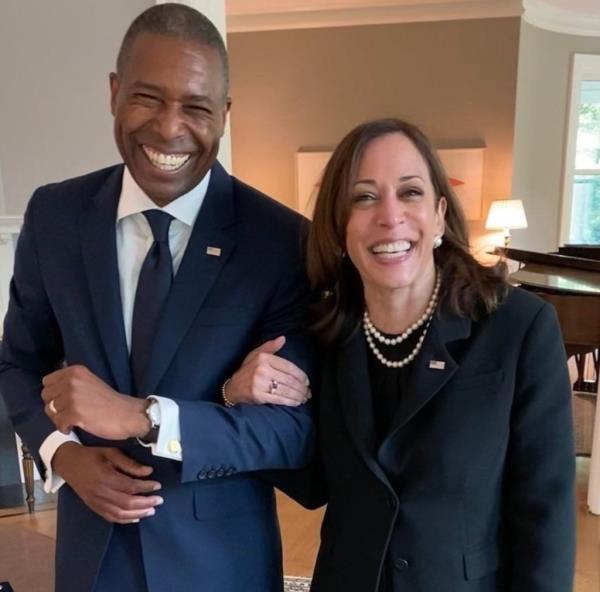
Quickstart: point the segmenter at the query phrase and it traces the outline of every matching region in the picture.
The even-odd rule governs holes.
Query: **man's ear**
[[[225,129],[227,122],[228,116],[230,112],[232,101],[231,97],[227,96],[225,100],[225,104],[222,113],[222,122],[223,130]]]
[[[231,97],[225,97],[225,103],[221,112],[221,139],[224,133],[227,126],[227,119],[229,116],[229,112],[231,108]]]
[[[112,71],[109,76],[110,93],[111,97],[110,101],[111,113],[114,117],[116,110],[117,96],[119,88],[119,84],[118,75]]]

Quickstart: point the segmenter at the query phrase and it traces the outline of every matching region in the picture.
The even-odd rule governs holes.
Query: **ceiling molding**
[[[593,10],[591,2],[584,2],[572,0],[566,0],[549,2],[545,0],[523,0],[524,11],[523,20],[535,27],[559,33],[583,36],[600,36],[600,3]]]
[[[522,12],[521,0],[467,0],[448,2],[421,2],[417,5],[385,5],[381,2],[368,6],[345,8],[336,8],[296,11],[284,11],[256,13],[230,13],[227,17],[227,33],[275,30],[353,26],[400,23],[508,17],[520,16]]]

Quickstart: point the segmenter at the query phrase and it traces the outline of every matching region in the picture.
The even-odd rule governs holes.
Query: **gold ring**
[[[52,414],[57,414],[58,412],[58,411],[55,406],[54,400],[51,400],[48,406],[48,407]]]

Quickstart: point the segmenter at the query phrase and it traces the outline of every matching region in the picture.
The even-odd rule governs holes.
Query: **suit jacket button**
[[[233,468],[230,467],[226,469],[225,474],[226,476],[230,476],[231,475],[235,472]]]
[[[210,480],[211,479],[215,477],[215,471],[212,469],[207,472],[207,476]]]
[[[394,561],[394,566],[400,571],[407,569],[409,567],[409,563],[406,559],[402,558],[396,558]]]
[[[217,477],[221,477],[225,475],[225,470],[221,467],[216,471],[216,475]]]
[[[206,479],[207,475],[206,471],[202,470],[197,474],[198,481],[199,480]]]

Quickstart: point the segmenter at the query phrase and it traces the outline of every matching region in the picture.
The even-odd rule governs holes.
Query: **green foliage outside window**
[[[593,99],[588,95],[593,102],[582,102],[579,114],[576,165],[576,169],[574,177],[570,242],[584,244],[600,244],[600,104],[597,100],[597,93]],[[589,174],[598,169],[598,174]],[[588,89],[584,88],[583,97]]]
[[[598,176],[576,176],[574,182],[574,202],[573,209],[575,214],[574,218],[581,221],[575,234],[573,242],[584,244],[600,244],[600,175]]]

